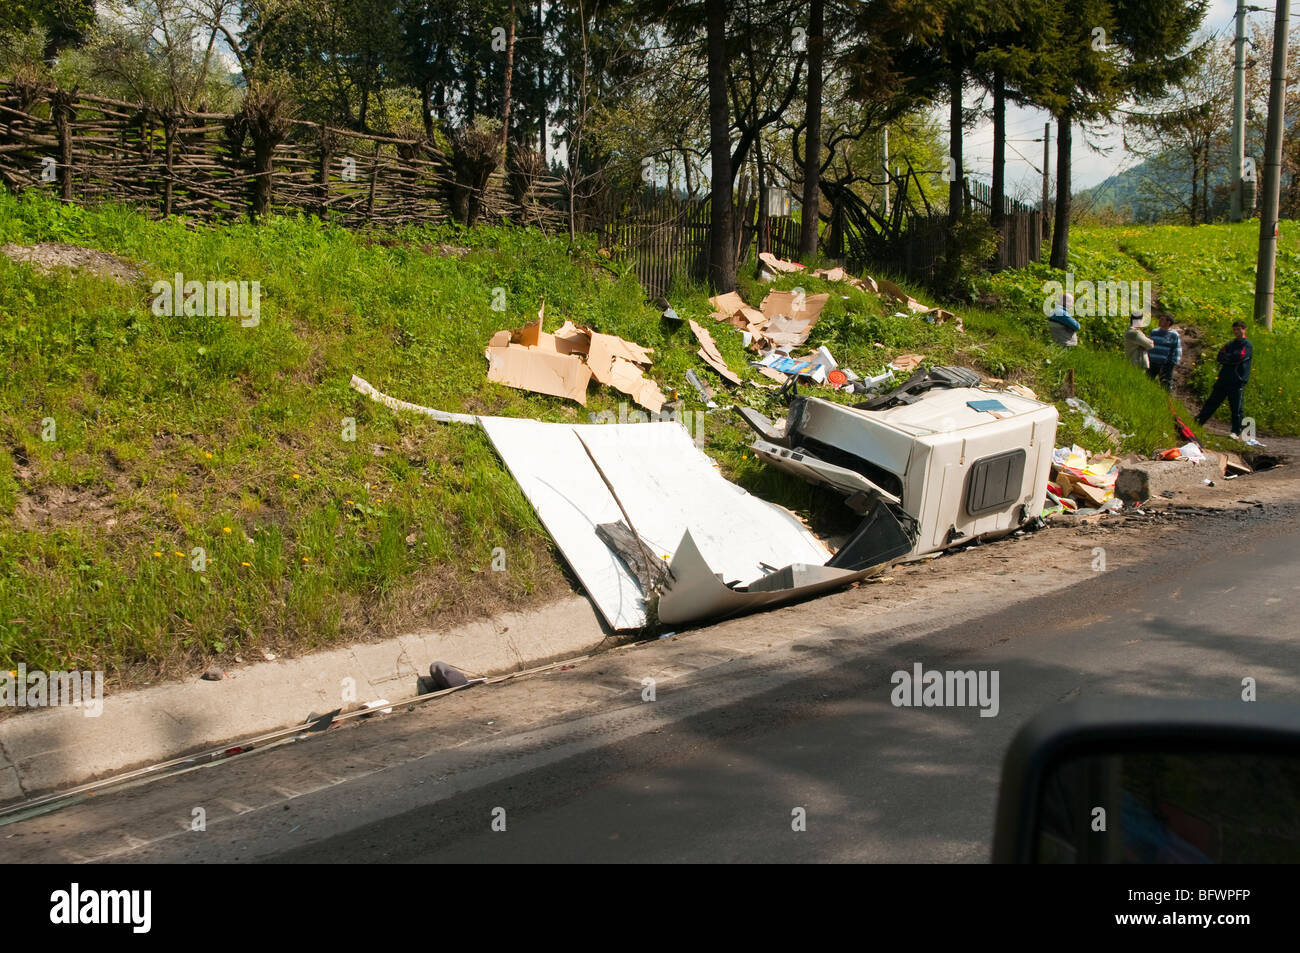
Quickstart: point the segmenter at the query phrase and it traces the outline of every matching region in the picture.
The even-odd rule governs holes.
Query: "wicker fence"
[[[307,211],[349,226],[444,222],[469,187],[481,221],[506,221],[557,230],[567,225],[563,183],[540,173],[495,172],[481,188],[457,180],[453,161],[427,140],[381,136],[287,118],[249,107],[237,114],[168,111],[87,94],[0,84],[0,181],[13,190],[42,189],[74,202],[121,201],[163,216],[179,214],[202,220],[228,220],[275,211]],[[651,296],[665,294],[676,279],[703,279],[708,269],[710,216],[708,197],[687,200],[642,194],[583,211],[580,216],[616,258],[629,262]],[[881,265],[929,281],[946,247],[942,224],[927,207],[884,233],[865,219],[846,229],[847,259],[860,266]],[[790,218],[757,219],[757,202],[752,197],[737,207],[737,257],[743,261],[755,243],[785,258],[798,258],[799,225]],[[1039,258],[1040,211],[1008,200],[998,267],[1021,267]],[[971,209],[989,209],[992,192],[985,183],[967,179]]]
[[[381,136],[292,119],[272,120],[248,112],[235,114],[168,111],[97,96],[9,85],[0,87],[0,180],[11,189],[50,189],[67,202],[122,201],[161,215],[181,214],[201,219],[229,219],[272,210],[314,212],[349,225],[436,222],[447,219],[456,181],[451,161],[428,141]],[[562,222],[562,191],[556,179],[496,173],[485,188],[475,190],[483,219],[556,227]]]

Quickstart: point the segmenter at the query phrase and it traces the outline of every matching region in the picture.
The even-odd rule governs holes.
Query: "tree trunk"
[[[727,81],[726,33],[727,0],[706,0],[707,60],[707,74],[709,90],[709,111],[712,191],[709,255],[709,280],[717,293],[733,291],[736,285],[736,271],[730,140],[730,120]]]
[[[755,157],[757,174],[758,196],[757,241],[757,252],[760,253],[771,250],[769,241],[770,221],[768,215],[767,191],[768,187],[766,169],[761,140],[761,136],[755,141]]]
[[[1006,140],[1006,114],[1005,81],[999,70],[994,74],[993,91],[993,162],[990,219],[990,223],[997,235],[996,262],[999,270],[1006,266],[1006,244],[1004,231],[1005,219],[1005,162]]]
[[[1055,208],[1055,224],[1053,229],[1050,262],[1051,267],[1064,270],[1068,267],[1069,236],[1071,211],[1071,163],[1072,141],[1072,118],[1068,115],[1058,116],[1057,157],[1057,190]]]
[[[547,101],[544,66],[545,52],[545,24],[542,0],[537,0],[537,17],[539,36],[539,45],[536,72],[536,82],[539,128],[539,149],[544,161],[548,161],[547,108]]]
[[[819,182],[821,158],[821,134],[824,38],[824,0],[811,0],[809,16],[808,43],[808,58],[809,70],[806,93],[806,109],[805,113],[806,137],[803,176],[802,216],[799,251],[800,257],[809,258],[817,253],[819,214]]]
[[[421,108],[421,113],[424,131],[426,139],[432,139],[433,135],[432,82],[427,80],[420,84]]]
[[[949,83],[950,107],[950,122],[949,209],[948,216],[950,224],[960,220],[964,207],[963,138],[963,124],[964,118],[962,98],[965,72],[961,57],[958,52],[954,57]]]
[[[504,72],[504,82],[502,124],[502,138],[503,160],[509,159],[505,153],[508,146],[509,136],[509,123],[511,104],[511,89],[513,74],[513,66],[516,26],[515,21],[515,6],[512,0],[510,7],[510,19],[506,50],[506,58]]]

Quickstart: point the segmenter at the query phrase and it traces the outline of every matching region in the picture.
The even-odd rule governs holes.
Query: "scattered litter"
[[[452,688],[460,687],[468,684],[469,680],[461,671],[443,661],[436,661],[430,665],[428,676],[420,676],[417,681],[417,694],[423,695]]]
[[[772,252],[763,252],[758,255],[759,260],[774,272],[781,273],[794,273],[805,270],[805,266],[799,263],[777,258]]]
[[[901,373],[908,373],[914,370],[922,364],[925,360],[924,355],[916,354],[904,354],[896,357],[892,360],[888,366],[894,371]]]
[[[1113,446],[1117,447],[1122,443],[1124,436],[1118,429],[1100,419],[1090,405],[1076,397],[1070,397],[1065,400],[1071,410],[1084,416],[1083,423],[1085,427],[1103,435]]]
[[[1120,468],[1118,458],[1107,455],[1093,455],[1077,445],[1066,448],[1055,448],[1053,452],[1052,478],[1048,485],[1049,491],[1063,507],[1063,512],[1070,512],[1069,498],[1073,499],[1076,513],[1090,507],[1105,512],[1115,510],[1107,504],[1115,500],[1115,488]],[[1045,510],[1043,516],[1052,514]]]
[[[733,384],[741,384],[741,379],[729,367],[719,351],[709,332],[692,320],[688,322],[692,332],[701,345],[696,354],[702,359],[722,377]]]
[[[577,342],[579,335],[585,335],[589,343],[586,354],[587,364],[597,381],[628,395],[639,405],[655,413],[661,412],[666,399],[655,382],[644,376],[644,371],[652,362],[652,351],[614,335],[604,334],[575,326],[567,321],[560,331],[572,327],[571,337]]]
[[[1249,474],[1253,472],[1252,468],[1238,455],[1234,453],[1225,453],[1226,469],[1233,476]]]
[[[713,399],[714,393],[698,376],[693,369],[687,369],[686,374],[687,381],[691,384],[707,407],[711,409],[718,406]]]
[[[489,364],[488,380],[516,388],[573,400],[585,406],[587,385],[592,378],[629,396],[639,405],[655,413],[661,412],[666,399],[655,382],[643,375],[652,362],[652,351],[615,335],[604,334],[566,321],[553,335],[543,331],[544,300],[536,322],[513,331],[500,331],[493,335],[485,354]]]
[[[350,385],[353,389],[394,410],[407,410],[425,415],[441,422],[477,424],[477,418],[472,415],[446,412],[396,399],[378,391],[370,383],[353,374]]]
[[[759,308],[768,321],[762,331],[763,336],[775,346],[796,347],[804,343],[819,320],[822,311],[829,300],[829,293],[807,295],[800,292],[770,290]]]
[[[543,331],[544,301],[536,322],[512,331],[498,331],[491,339],[485,353],[488,363],[488,380],[524,390],[573,400],[585,406],[587,386],[592,376],[592,371],[577,354],[567,338],[560,339]]]
[[[365,708],[373,710],[379,710],[380,713],[387,714],[391,714],[393,710],[390,702],[386,699],[382,698],[365,703]]]

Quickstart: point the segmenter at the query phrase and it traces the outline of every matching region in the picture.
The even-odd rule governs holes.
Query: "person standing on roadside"
[[[1181,362],[1182,348],[1180,335],[1174,328],[1173,318],[1167,314],[1160,314],[1158,327],[1149,336],[1154,345],[1148,353],[1148,376],[1158,380],[1167,391],[1172,390],[1174,368]]]
[[[1253,354],[1253,348],[1246,336],[1246,323],[1238,319],[1233,325],[1234,337],[1219,350],[1216,360],[1220,367],[1215,383],[1209,396],[1197,418],[1199,425],[1204,426],[1226,398],[1231,412],[1231,438],[1241,440],[1244,416],[1244,388],[1249,379]]]
[[[1123,338],[1123,343],[1126,356],[1133,365],[1142,370],[1147,370],[1149,366],[1148,352],[1154,347],[1154,342],[1141,330],[1145,325],[1146,317],[1140,312],[1135,311],[1130,320],[1130,325]]]

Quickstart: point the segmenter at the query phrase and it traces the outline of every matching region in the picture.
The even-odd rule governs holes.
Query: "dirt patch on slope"
[[[43,243],[27,246],[12,244],[0,245],[0,252],[14,262],[31,264],[41,274],[51,274],[57,268],[67,268],[84,271],[125,284],[139,279],[142,273],[136,266],[116,256],[102,251],[62,243]]]

